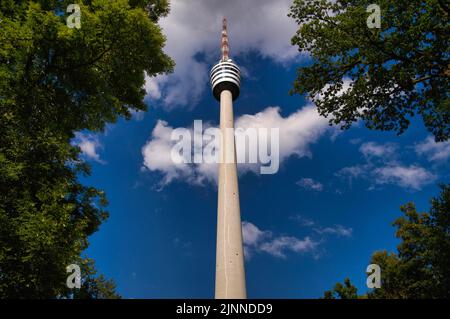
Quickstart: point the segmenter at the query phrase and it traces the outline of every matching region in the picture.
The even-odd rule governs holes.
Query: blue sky
[[[400,137],[391,132],[370,131],[359,124],[344,132],[328,127],[320,118],[304,111],[315,106],[300,96],[290,96],[288,92],[295,78],[296,67],[308,62],[307,57],[292,52],[288,41],[295,27],[285,15],[289,1],[281,1],[277,4],[284,10],[269,10],[272,2],[264,0],[248,26],[241,24],[249,12],[226,4],[214,6],[199,0],[188,8],[173,0],[171,15],[161,22],[168,38],[167,52],[174,57],[178,67],[173,75],[148,79],[147,86],[149,111],[135,115],[131,121],[122,120],[108,128],[104,134],[80,133],[77,140],[84,153],[84,158],[93,165],[92,176],[82,179],[83,183],[103,189],[108,196],[110,217],[90,239],[90,246],[85,254],[95,259],[98,270],[116,281],[119,293],[126,298],[212,298],[214,293],[215,247],[217,195],[213,173],[197,169],[177,170],[172,164],[145,152],[145,146],[151,145],[158,152],[164,152],[165,141],[155,136],[155,130],[192,126],[194,119],[217,125],[219,118],[219,107],[211,94],[208,82],[208,70],[219,57],[220,16],[227,15],[230,21],[231,55],[245,71],[240,97],[234,104],[236,121],[246,119],[252,123],[257,113],[269,124],[282,126],[280,146],[283,157],[278,174],[261,175],[251,171],[241,172],[239,179],[242,218],[244,225],[247,289],[249,298],[318,298],[337,282],[349,276],[362,293],[365,289],[365,271],[372,253],[380,249],[395,250],[397,244],[391,224],[400,214],[399,206],[413,200],[420,211],[428,209],[428,199],[438,193],[437,183],[449,181],[450,143],[434,144],[419,119],[413,119],[410,129]],[[187,17],[199,10],[211,13],[208,18],[200,18],[190,23]],[[274,34],[266,30],[266,21],[271,21]],[[190,32],[193,38],[185,39],[183,32]]]

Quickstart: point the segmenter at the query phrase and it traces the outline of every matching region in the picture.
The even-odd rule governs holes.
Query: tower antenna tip
[[[224,15],[223,22],[222,38],[221,45],[222,57],[222,61],[227,61],[229,58],[229,47],[228,43],[227,24],[227,20],[225,16]]]

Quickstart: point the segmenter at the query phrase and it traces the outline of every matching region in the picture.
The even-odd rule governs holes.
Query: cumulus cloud
[[[263,252],[279,258],[286,258],[286,254],[289,252],[298,253],[315,253],[320,243],[307,236],[301,239],[293,236],[275,236],[272,232],[261,230],[255,225],[249,222],[244,221],[242,224],[242,228],[244,245],[244,252],[247,259],[255,252],[259,253]]]
[[[176,142],[171,139],[173,129],[166,121],[159,120],[152,132],[150,140],[142,147],[143,163],[143,170],[158,171],[163,174],[163,179],[160,184],[161,188],[176,179],[181,179],[191,184],[202,184],[206,178],[215,179],[216,164],[188,164],[183,161],[182,155],[176,153],[172,154],[172,149]],[[179,158],[174,159],[172,156],[179,156]]]
[[[149,99],[161,99],[166,108],[172,108],[178,106],[195,105],[208,85],[209,68],[220,58],[220,37],[222,18],[226,16],[229,22],[229,29],[231,56],[237,58],[239,54],[254,51],[279,63],[287,63],[294,60],[298,57],[298,50],[290,44],[290,39],[294,34],[297,28],[295,21],[287,16],[292,0],[286,0],[273,1],[269,0],[225,1],[220,0],[171,0],[171,13],[167,17],[160,20],[160,24],[168,40],[164,51],[175,60],[176,66],[173,74],[157,76],[156,78],[148,78],[146,87]]]
[[[372,184],[371,188],[381,185],[390,184],[411,190],[420,190],[426,185],[432,183],[437,179],[436,175],[424,168],[416,164],[406,165],[396,160],[397,145],[391,143],[379,144],[372,142],[361,144],[359,150],[363,155],[365,159],[365,163],[343,168],[336,173],[337,176],[347,178],[351,184],[355,178],[361,178],[367,180]]]
[[[270,129],[279,128],[279,163],[291,156],[304,157],[312,157],[309,146],[317,141],[329,128],[327,119],[319,116],[314,106],[308,105],[286,117],[281,116],[279,107],[269,107],[255,115],[243,115],[236,120],[235,127],[243,129],[252,128],[258,129],[263,128]],[[176,164],[171,157],[171,151],[176,142],[171,139],[173,128],[166,122],[160,120],[155,127],[150,138],[141,150],[144,158],[143,167],[151,171],[158,171],[164,175],[161,186],[166,185],[177,179],[200,185],[207,181],[212,182],[217,181],[217,165],[205,163],[190,164],[182,163]],[[249,149],[244,140],[238,139],[236,143],[237,157],[248,158],[247,153]],[[239,173],[253,172],[258,173],[259,164],[238,164]],[[192,137],[193,129],[189,128]]]
[[[314,143],[329,129],[328,120],[318,114],[316,107],[310,104],[298,110],[287,117],[283,118],[280,113],[281,111],[279,107],[269,107],[260,112],[253,115],[243,115],[238,118],[235,123],[235,127],[244,129],[251,128],[278,128],[280,141],[280,162],[292,155],[299,157],[313,157],[308,146]],[[241,145],[237,145],[237,152],[242,151]]]
[[[423,186],[434,182],[437,177],[433,174],[425,169],[419,166],[413,165],[408,166],[404,166],[397,164],[389,164],[389,165],[375,169],[374,173],[375,177],[375,182],[378,184],[396,184],[401,187],[408,188],[414,190],[420,190]]]
[[[143,165],[148,169],[153,171],[158,170],[164,172],[164,183],[168,183],[178,176],[183,174],[189,168],[183,162],[173,166],[171,155],[171,148],[172,146],[171,135],[173,128],[169,126],[167,122],[159,120],[153,130],[151,137],[151,141],[146,144],[142,149],[142,152],[144,161]]]
[[[144,87],[148,97],[151,99],[155,99],[156,100],[160,98],[161,96],[161,92],[158,85],[157,79],[154,77],[149,77],[147,74],[145,78],[146,79],[145,86],[146,87]]]
[[[415,150],[418,155],[422,155],[426,157],[429,161],[436,162],[444,162],[450,158],[450,141],[436,143],[433,137],[429,136],[422,142],[415,145]]]
[[[77,145],[80,149],[84,158],[87,159],[93,160],[104,165],[106,163],[100,158],[99,151],[102,147],[102,146],[97,135],[87,133],[77,132],[73,141],[72,142],[73,145]]]
[[[253,224],[249,222],[243,221],[242,224],[242,228],[244,244],[248,246],[255,246],[259,244],[263,239],[271,236],[271,233],[267,231],[263,231]]]
[[[296,186],[297,185],[304,189],[309,190],[318,191],[322,191],[323,189],[323,185],[319,182],[311,178],[303,178],[296,182]]]
[[[341,89],[336,92],[333,92],[333,95],[338,97],[343,95],[347,93],[352,89],[353,83],[352,79],[348,78],[349,77],[344,77]],[[319,93],[314,96],[314,99],[318,100],[322,100],[325,98],[326,94],[331,88],[332,87],[330,84],[326,84],[320,91]]]

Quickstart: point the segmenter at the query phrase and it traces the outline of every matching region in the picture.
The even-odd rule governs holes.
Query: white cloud
[[[132,119],[136,120],[137,121],[142,121],[144,119],[145,115],[145,111],[137,110],[130,110],[131,115]]]
[[[383,159],[388,159],[392,158],[395,153],[397,149],[396,145],[392,143],[380,144],[373,142],[368,142],[362,144],[359,149],[362,154],[367,158],[376,157]]]
[[[145,77],[146,80],[145,85],[145,90],[147,93],[148,97],[149,97],[152,99],[158,99],[161,97],[161,93],[159,88],[158,83],[155,77],[149,77],[147,74]]]
[[[396,184],[401,187],[408,188],[414,190],[420,190],[424,186],[428,184],[432,183],[436,180],[436,176],[422,167],[413,165],[408,166],[404,166],[396,164],[392,164],[394,165],[389,165],[375,169],[374,173],[375,177],[375,182],[378,184]]]
[[[279,107],[269,107],[262,111],[254,115],[244,115],[238,118],[235,123],[235,127],[244,129],[251,128],[279,128],[280,147],[279,152],[279,157],[280,163],[290,156],[305,157],[313,156],[309,150],[309,146],[317,141],[329,128],[328,121],[324,118],[319,116],[315,107],[310,104],[300,109],[294,113],[284,118],[281,116]],[[172,161],[171,156],[171,151],[175,142],[171,140],[171,136],[173,129],[168,123],[160,120],[155,127],[150,138],[142,149],[144,160],[143,164],[146,169],[163,173],[164,177],[160,186],[164,186],[177,179],[185,181],[192,184],[202,184],[207,181],[217,181],[217,164],[177,164]],[[255,172],[259,172],[258,165],[252,164],[238,164],[238,168],[242,174],[249,171]],[[236,147],[238,155],[245,152],[245,147],[238,139]]]
[[[195,105],[205,89],[209,89],[208,79],[209,69],[220,57],[220,38],[222,18],[226,16],[229,22],[230,51],[232,58],[253,50],[280,63],[287,63],[297,58],[299,54],[297,48],[291,45],[290,40],[298,27],[293,19],[286,17],[292,0],[280,0],[276,1],[268,0],[224,1],[220,0],[171,0],[171,13],[165,18],[161,19],[160,24],[168,40],[164,51],[175,60],[176,66],[173,74],[159,76],[154,79],[147,78],[148,83],[146,87],[149,97],[155,99],[161,99],[167,108],[178,106]],[[201,59],[195,58],[201,55]]]
[[[339,237],[352,237],[353,232],[352,228],[337,224],[338,225],[323,227],[316,222],[310,219],[304,217],[298,214],[290,217],[290,219],[294,220],[300,223],[300,225],[305,227],[312,228],[317,234],[324,235],[335,235]]]
[[[274,236],[272,232],[260,230],[257,226],[249,222],[243,221],[242,226],[245,255],[247,259],[255,252],[259,253],[264,252],[278,258],[286,258],[286,254],[289,252],[300,253],[315,253],[320,243],[307,236],[301,239],[291,236]]]
[[[333,95],[339,97],[347,93],[351,90],[353,83],[353,81],[349,78],[344,76],[342,86],[340,90],[336,92],[333,92]],[[314,96],[315,99],[322,100],[325,98],[326,93],[330,90],[332,86],[330,84],[326,84],[320,91],[319,93]]]
[[[362,139],[360,138],[353,138],[349,140],[350,143],[354,145],[360,144],[362,141]]]
[[[432,183],[436,180],[437,176],[426,169],[416,164],[408,165],[403,164],[395,160],[398,145],[390,143],[384,144],[379,144],[372,142],[367,142],[360,146],[359,151],[364,155],[365,163],[343,168],[335,174],[340,177],[348,178],[350,183],[357,178],[367,179],[372,184],[371,188],[376,185],[381,185],[390,184],[411,190],[419,190],[426,185]]]
[[[250,128],[278,128],[280,141],[280,162],[292,155],[299,157],[313,157],[309,149],[309,145],[314,143],[329,129],[328,120],[318,114],[316,107],[310,104],[301,108],[287,117],[283,118],[280,113],[281,111],[279,107],[269,107],[260,112],[253,115],[243,115],[236,120],[235,124],[236,128],[241,128],[245,129]],[[237,152],[242,151],[237,144]]]
[[[271,236],[271,233],[267,231],[261,231],[258,227],[253,224],[249,222],[243,221],[242,224],[243,240],[245,245],[250,246],[255,246],[261,242],[264,239]]]
[[[331,227],[315,228],[313,229],[318,233],[324,235],[335,235],[341,237],[351,237],[353,232],[353,229],[348,227],[343,226],[338,224]]]
[[[425,186],[432,183],[436,180],[437,176],[419,165],[406,165],[394,162],[391,162],[377,167],[375,164],[369,163],[347,167],[342,169],[335,174],[339,177],[347,178],[351,184],[355,178],[360,178],[364,179],[372,183],[372,189],[374,185],[382,185],[389,184],[394,185],[411,190],[420,190]]]
[[[77,145],[80,149],[82,153],[83,157],[96,161],[102,164],[106,164],[100,157],[98,152],[102,147],[100,142],[98,136],[92,134],[77,132],[73,141],[72,142],[73,145]]]
[[[366,164],[364,165],[356,165],[342,168],[342,169],[338,171],[336,175],[343,177],[348,177],[350,183],[354,178],[362,177],[369,173],[369,172],[372,167],[371,165]]]
[[[167,122],[160,120],[159,119],[153,131],[150,140],[146,143],[142,149],[143,161],[144,169],[162,172],[164,176],[160,185],[161,187],[168,184],[176,179],[185,179],[190,183],[197,183],[200,181],[196,176],[196,172],[195,167],[179,161],[176,164],[172,159],[172,153],[171,155],[172,148],[175,142],[171,140],[171,136],[173,128],[169,126]]]
[[[300,215],[296,215],[288,217],[292,220],[294,220],[300,223],[300,225],[307,227],[311,227],[315,225],[315,222],[312,220],[304,217]]]
[[[320,243],[313,240],[308,236],[302,239],[299,239],[295,237],[287,236],[281,236],[274,239],[270,241],[262,243],[259,248],[260,250],[270,254],[276,257],[285,258],[286,256],[286,252],[290,251],[292,252],[299,253],[314,252],[319,244]]]
[[[298,181],[295,183],[299,186],[307,190],[322,191],[323,189],[323,185],[319,182],[311,178],[303,178]]]
[[[415,150],[418,155],[422,155],[426,156],[429,161],[438,162],[442,162],[448,160],[450,157],[450,141],[436,143],[431,135],[422,142],[415,145]]]

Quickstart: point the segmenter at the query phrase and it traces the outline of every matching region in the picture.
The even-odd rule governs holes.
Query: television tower
[[[240,91],[240,69],[229,57],[229,52],[226,17],[223,21],[221,52],[222,50],[222,58],[210,71],[210,80],[214,97],[220,102],[220,127],[221,135],[218,192],[218,211],[217,228],[215,299],[246,299],[246,288],[244,262],[242,231],[240,211],[234,130],[233,101],[238,98]]]

